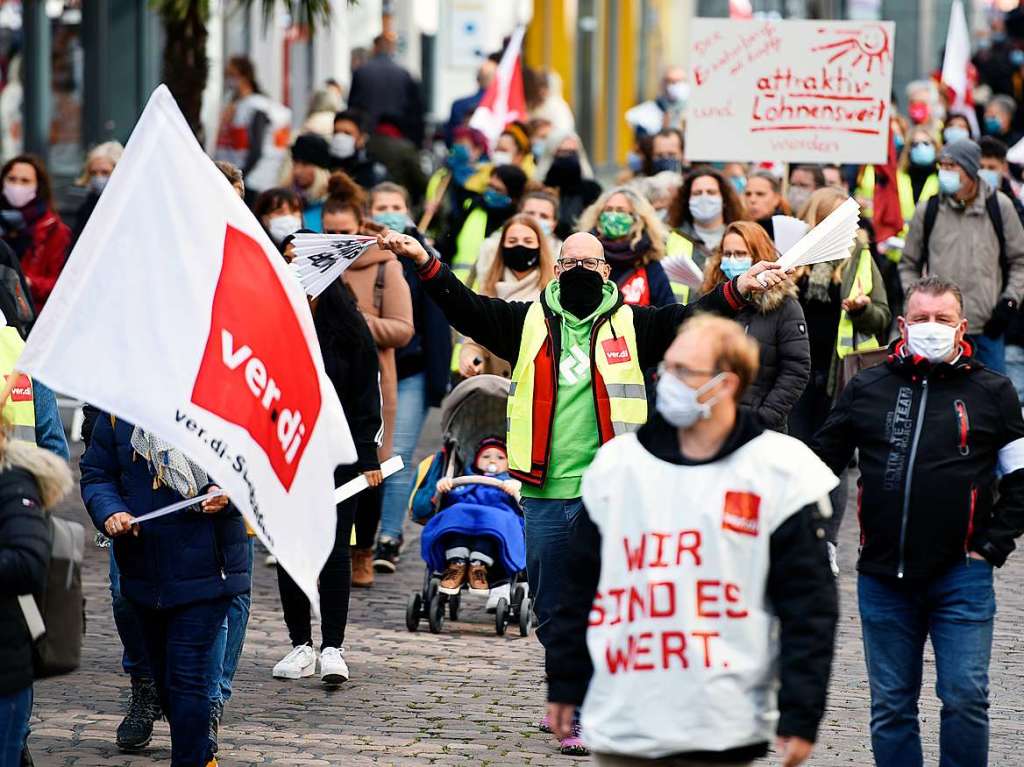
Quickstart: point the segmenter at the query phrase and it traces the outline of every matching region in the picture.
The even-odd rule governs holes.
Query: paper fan
[[[703,273],[690,256],[685,254],[679,254],[662,259],[660,263],[670,280],[686,285],[692,289],[699,289],[703,282]]]
[[[308,296],[314,298],[318,296],[375,242],[376,238],[367,236],[300,233],[293,238],[294,256],[290,266]]]
[[[790,216],[776,215],[771,218],[774,236],[774,244],[779,254],[783,255],[793,247],[801,238],[807,234],[809,227],[803,220]]]
[[[856,238],[859,218],[859,205],[854,199],[849,198],[779,258],[778,263],[786,269],[849,257],[851,248]]]

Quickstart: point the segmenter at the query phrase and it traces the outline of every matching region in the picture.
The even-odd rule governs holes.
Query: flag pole
[[[425,233],[438,209],[439,209],[452,179],[453,174],[450,170],[440,181],[433,197],[429,202],[420,220],[417,225],[417,229],[422,233]]]

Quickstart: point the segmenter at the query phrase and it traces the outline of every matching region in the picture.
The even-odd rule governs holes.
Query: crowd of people
[[[685,71],[669,68],[656,103],[664,123],[653,132],[638,126],[634,149],[615,180],[597,178],[554,73],[525,71],[529,117],[488,138],[468,122],[496,73],[497,54],[480,65],[477,92],[457,100],[436,135],[448,151],[426,175],[424,110],[417,82],[392,59],[393,42],[383,35],[344,96],[333,81],[315,94],[302,129],[293,133],[291,112],[262,93],[251,61],[235,56],[225,67],[230,94],[213,158],[287,261],[299,232],[373,236],[378,239],[310,306],[326,369],[348,417],[359,460],[336,471],[336,485],[362,474],[370,488],[338,506],[335,544],[320,575],[321,641],[314,649],[309,600],[281,567],[276,575],[291,646],[268,674],[291,681],[318,674],[330,686],[350,678],[344,646],[351,587],[370,588],[409,558],[402,532],[417,479],[411,462],[428,412],[458,381],[488,374],[510,379],[506,433],[486,436],[463,471],[494,480],[487,490],[463,490],[444,477],[435,492],[500,509],[501,536],[448,523],[424,538],[423,553],[447,594],[487,593],[490,608],[507,592],[494,572],[524,569],[545,659],[550,705],[539,724],[567,755],[593,752],[597,764],[747,764],[766,754],[774,735],[784,765],[798,765],[810,756],[824,714],[837,616],[838,534],[854,473],[861,531],[857,586],[871,697],[871,739],[876,765],[906,767],[923,764],[917,717],[924,641],[932,639],[942,705],[941,765],[975,767],[988,763],[988,669],[995,611],[993,576],[1024,529],[1024,322],[1024,234],[1020,168],[1006,159],[1020,135],[1019,78],[997,76],[1024,44],[1005,37],[999,18],[977,64],[993,94],[974,114],[950,112],[941,88],[929,80],[910,84],[905,116],[894,105],[888,131],[896,166],[700,162],[685,153]],[[171,724],[173,766],[215,765],[219,727],[245,639],[256,546],[238,510],[223,494],[139,529],[132,520],[147,511],[217,491],[216,481],[178,449],[113,414],[86,408],[81,498],[109,548],[110,595],[132,696],[114,740],[125,752],[145,749],[161,716]],[[33,592],[46,568],[39,511],[59,498],[60,470],[20,454],[14,436],[67,461],[68,451],[52,392],[31,381],[31,407],[3,409],[12,431],[0,441],[0,607],[7,644],[0,654],[0,767],[25,760],[32,680],[23,671],[31,640],[12,631],[19,595]],[[45,164],[29,155],[2,166],[0,349],[8,373],[122,154],[112,142],[91,150],[79,181],[89,191],[72,229],[58,217]],[[858,233],[847,258],[785,272],[779,267],[782,215],[816,227],[852,195],[862,206]],[[682,282],[664,265],[684,256],[703,278]],[[399,454],[408,468],[384,479],[380,462]]]

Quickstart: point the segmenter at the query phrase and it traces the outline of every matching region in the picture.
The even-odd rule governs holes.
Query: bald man
[[[580,479],[600,446],[619,434],[635,431],[648,420],[645,372],[657,366],[684,319],[698,312],[733,316],[748,303],[745,296],[786,279],[775,263],[758,262],[747,273],[718,287],[695,303],[658,308],[626,306],[611,276],[601,243],[590,233],[575,233],[565,240],[554,270],[556,278],[548,284],[537,303],[511,302],[477,295],[463,285],[440,260],[411,237],[386,230],[379,238],[379,247],[414,260],[424,287],[456,330],[478,342],[496,356],[509,361],[513,369],[507,413],[507,441],[510,473],[523,483],[523,505],[526,525],[527,569],[542,644],[565,580],[565,551],[573,519],[581,512]],[[570,738],[562,744],[567,753],[577,753],[582,746]]]

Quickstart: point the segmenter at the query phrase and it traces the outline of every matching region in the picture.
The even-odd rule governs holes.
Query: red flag
[[[485,92],[478,107],[470,119],[469,127],[479,130],[486,136],[492,151],[501,133],[509,123],[517,120],[524,121],[528,119],[520,59],[522,43],[525,29],[520,25],[514,32],[497,68],[496,75]]]
[[[899,196],[897,179],[898,165],[892,127],[890,126],[888,149],[888,157],[885,165],[874,165],[873,220],[877,242],[883,242],[887,239],[900,233],[904,226]]]

